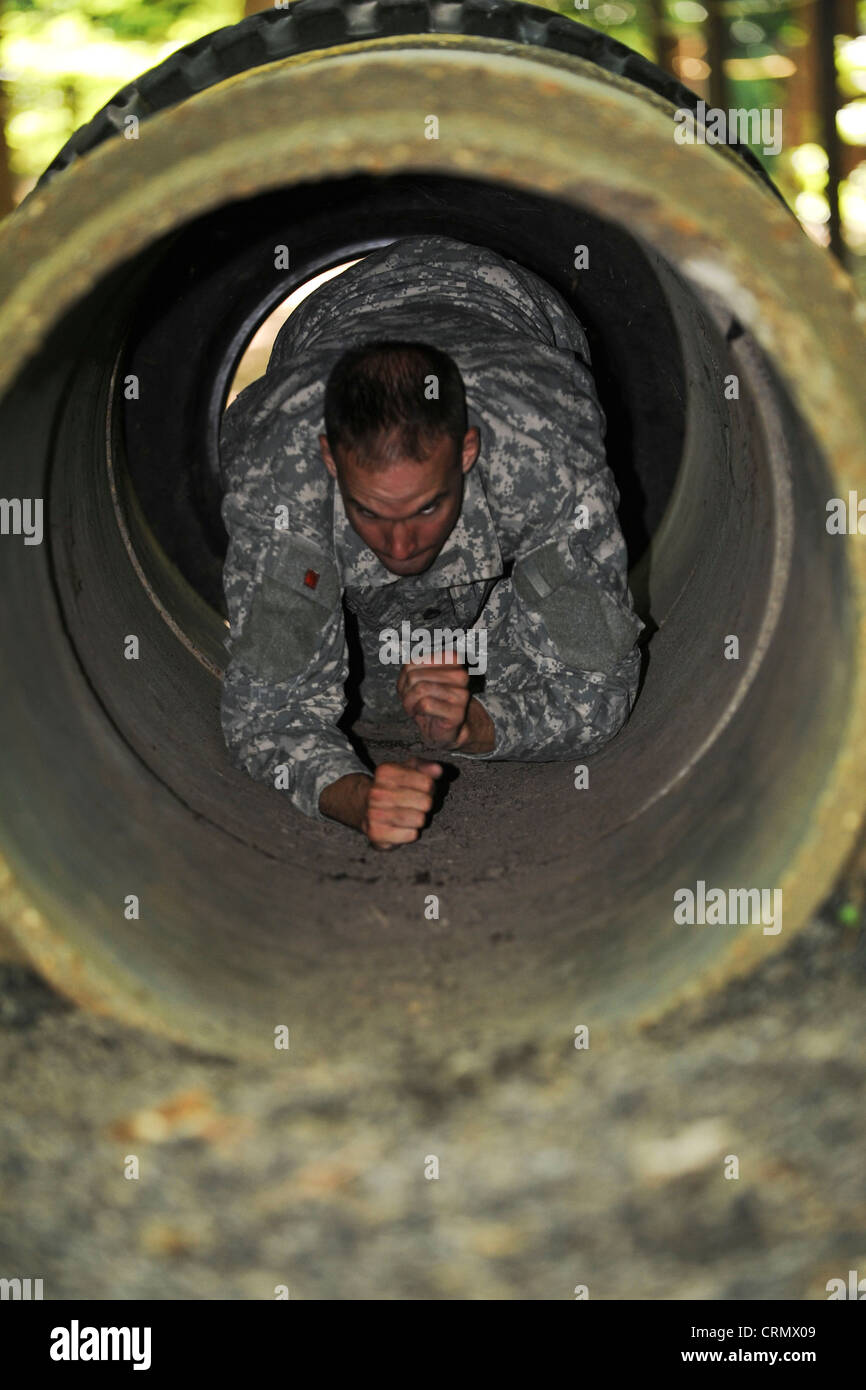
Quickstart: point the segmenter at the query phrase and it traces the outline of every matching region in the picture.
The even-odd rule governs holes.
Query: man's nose
[[[407,559],[414,551],[414,537],[406,524],[395,524],[391,531],[390,544],[390,555],[396,560]]]

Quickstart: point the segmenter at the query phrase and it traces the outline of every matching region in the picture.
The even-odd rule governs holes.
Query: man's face
[[[338,450],[338,458],[333,458],[324,433],[318,437],[325,466],[339,485],[349,522],[389,572],[403,576],[420,574],[432,565],[456,523],[461,510],[464,476],[474,464],[481,443],[478,428],[471,428],[465,435],[461,451],[449,437],[438,438],[427,458],[421,461],[399,458],[376,469],[359,466],[355,453]]]

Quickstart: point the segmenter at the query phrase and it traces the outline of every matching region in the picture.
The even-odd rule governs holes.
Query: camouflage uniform
[[[582,756],[602,747],[626,722],[636,695],[640,661],[635,641],[643,625],[635,615],[627,583],[626,552],[616,513],[619,496],[602,446],[605,421],[594,387],[585,332],[558,293],[531,273],[486,249],[439,236],[411,236],[371,254],[315,291],[292,313],[276,340],[266,374],[243,391],[224,416],[220,440],[226,492],[221,510],[230,538],[223,577],[232,631],[222,697],[222,730],[235,762],[256,778],[282,784],[296,807],[316,819],[321,790],[344,774],[368,771],[335,725],[344,711],[348,656],[343,603],[357,616],[364,659],[364,712],[406,718],[395,689],[399,667],[379,663],[380,632],[409,620],[415,628],[487,628],[487,673],[479,698],[495,724],[495,747],[489,754],[446,753],[447,757],[544,761]],[[349,524],[341,497],[320,457],[324,388],[330,368],[347,347],[384,337],[427,341],[452,355],[465,382],[469,423],[480,428],[480,454],[465,480],[461,515],[432,566],[420,576],[397,577],[382,564]]]

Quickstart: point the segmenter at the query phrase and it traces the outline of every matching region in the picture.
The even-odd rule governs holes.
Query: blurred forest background
[[[836,254],[866,294],[866,0],[559,0],[544,6],[613,36],[673,73],[713,108],[782,108],[784,146],[777,157],[753,149],[786,197],[810,237]],[[186,43],[272,5],[260,0],[7,0],[0,0],[0,216],[14,208],[76,128],[90,119],[124,85]]]

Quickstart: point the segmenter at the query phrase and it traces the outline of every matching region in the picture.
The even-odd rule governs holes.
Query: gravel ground
[[[0,968],[0,1051],[5,1099],[0,1167],[0,1275],[43,1279],[45,1299],[272,1299],[283,1284],[292,1298],[365,1300],[572,1299],[581,1284],[592,1299],[825,1299],[827,1279],[866,1268],[866,1113],[864,1109],[866,936],[826,915],[748,978],[648,1029],[551,1059],[529,1048],[501,1052],[484,1074],[457,1054],[441,1067],[384,1077],[361,1056],[351,1067],[294,1068],[288,1052],[261,1066],[209,1057],[87,1015],[56,998],[26,966],[9,961]]]

